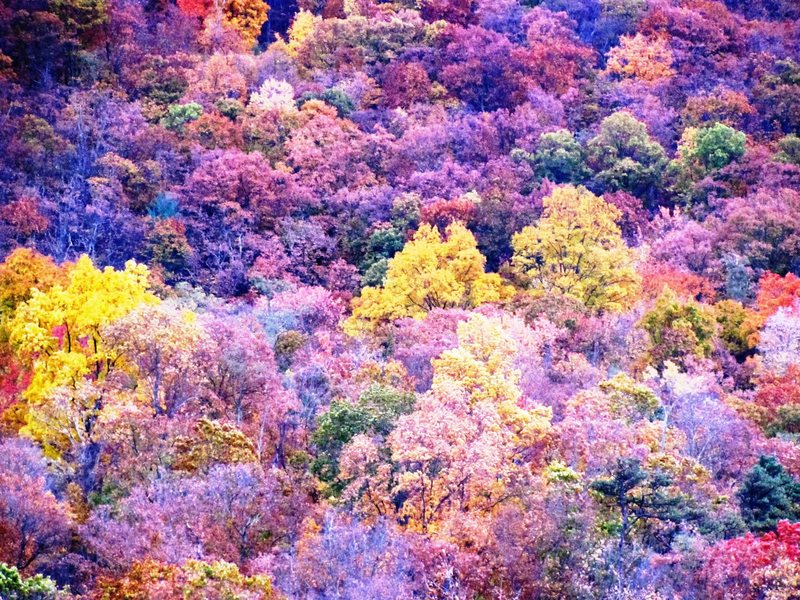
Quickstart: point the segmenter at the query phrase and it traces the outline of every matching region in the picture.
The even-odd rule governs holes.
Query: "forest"
[[[795,0],[292,0],[249,0],[4,0],[0,5],[0,600],[800,600],[800,4]]]

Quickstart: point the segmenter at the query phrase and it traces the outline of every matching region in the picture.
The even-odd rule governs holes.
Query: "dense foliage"
[[[5,0],[0,15],[0,597],[11,599],[145,600],[635,598],[796,598],[800,584],[800,4],[792,0],[400,0],[53,0]]]

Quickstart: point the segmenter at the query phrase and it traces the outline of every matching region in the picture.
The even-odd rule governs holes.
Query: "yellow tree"
[[[57,442],[74,442],[74,437],[89,438],[97,415],[102,408],[103,401],[102,392],[97,384],[105,380],[117,361],[115,353],[106,350],[100,333],[104,326],[122,317],[143,303],[155,304],[159,301],[148,289],[148,269],[130,260],[121,272],[109,267],[99,271],[85,254],[68,270],[66,283],[53,285],[46,293],[33,287],[29,300],[20,304],[9,324],[10,340],[20,358],[32,371],[31,382],[23,394],[28,406],[26,433],[43,443],[52,454],[58,455],[63,448]],[[74,433],[67,441],[59,429],[59,423]]]
[[[201,356],[202,350],[210,345],[210,341],[204,329],[197,321],[196,314],[189,310],[180,309],[169,301],[156,305],[144,304],[101,330],[108,351],[124,359],[124,367],[136,383],[136,392],[144,404],[149,405],[155,414],[175,415],[179,408],[195,397],[207,363]]]
[[[65,269],[55,264],[52,259],[28,248],[16,248],[0,265],[0,411],[5,428],[18,429],[23,425],[24,416],[18,401],[18,395],[26,385],[27,371],[16,357],[9,343],[9,334],[8,325],[18,305],[29,299],[33,288],[45,291],[57,283],[65,281]]]
[[[594,309],[616,311],[626,309],[637,296],[641,281],[634,267],[634,254],[625,244],[616,221],[620,218],[619,210],[582,187],[564,186],[555,189],[544,201],[544,213],[536,225],[526,227],[512,237],[513,253],[512,266],[534,293],[558,293],[575,298]]]
[[[398,254],[390,262],[383,287],[365,287],[361,296],[353,300],[353,315],[346,323],[346,329],[352,333],[373,328],[380,323],[404,317],[422,318],[429,311],[435,308],[468,308],[510,297],[513,289],[503,283],[499,275],[485,272],[485,259],[478,249],[473,234],[461,223],[454,223],[447,227],[444,238],[436,227],[424,224]]]
[[[457,334],[459,343],[457,347],[443,352],[440,357],[431,361],[434,369],[433,388],[440,388],[447,385],[461,387],[472,403],[486,400],[498,403],[511,403],[516,404],[521,396],[519,385],[520,373],[513,365],[517,347],[516,342],[510,337],[502,320],[475,314],[467,321],[459,323]]]
[[[636,79],[641,81],[654,82],[671,77],[675,73],[672,68],[673,56],[666,40],[659,38],[648,38],[640,34],[633,36],[621,36],[619,45],[609,50],[606,72],[620,77],[624,79]]]
[[[16,248],[0,265],[0,320],[10,317],[17,305],[29,298],[33,288],[45,291],[55,284],[64,281],[64,271],[49,258],[30,248]]]
[[[394,493],[406,498],[401,510],[410,527],[422,531],[445,527],[449,517],[471,511],[485,514],[500,504],[523,493],[528,488],[550,431],[551,410],[523,398],[519,387],[520,371],[513,366],[519,348],[503,319],[474,314],[458,328],[459,347],[445,352],[434,363],[435,374],[431,392],[420,397],[415,411],[399,419],[396,429],[389,436],[392,459],[398,468]]]
[[[224,10],[224,21],[225,25],[237,31],[241,36],[247,48],[253,47],[261,31],[262,26],[266,22],[269,9],[269,5],[262,0],[229,0],[225,3]]]
[[[184,562],[179,566],[148,559],[134,562],[123,576],[117,577],[102,577],[97,580],[98,596],[106,599],[147,600],[154,598],[162,600],[195,600],[213,598],[219,598],[249,600],[269,600],[276,597],[271,580],[263,575],[246,576],[241,573],[237,565],[219,560],[210,563],[191,559]]]
[[[313,33],[321,18],[306,10],[302,9],[296,13],[288,32],[289,41],[286,45],[288,53],[294,57],[297,56],[304,43]]]
[[[219,36],[222,29],[232,30],[238,33],[247,48],[251,48],[255,43],[267,18],[270,6],[263,0],[178,0],[177,4],[184,13],[204,19],[207,31],[211,32],[212,39]]]

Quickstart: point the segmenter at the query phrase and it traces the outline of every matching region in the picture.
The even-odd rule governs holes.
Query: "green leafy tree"
[[[109,3],[105,0],[50,0],[49,4],[52,10],[62,21],[68,29],[81,33],[94,29],[106,23],[109,18]]]
[[[753,94],[759,113],[770,130],[778,130],[787,133],[796,133],[800,128],[800,64],[790,58],[776,60],[771,70],[764,74],[753,89]]]
[[[784,137],[778,142],[779,151],[774,158],[779,161],[800,166],[800,136],[793,134],[791,134]]]
[[[0,562],[0,597],[4,600],[54,600],[67,597],[61,594],[52,580],[40,574],[24,579],[20,574],[17,568]]]
[[[745,154],[746,135],[722,123],[716,123],[715,125],[698,130],[695,140],[696,145],[689,158],[696,158],[708,171],[721,169]]]
[[[739,502],[742,516],[751,531],[764,533],[775,529],[779,520],[785,519],[793,521],[800,519],[800,484],[787,473],[775,456],[761,456],[758,462],[747,475],[737,495]]]
[[[620,592],[625,588],[623,568],[628,540],[635,527],[646,524],[651,521],[675,524],[690,520],[699,520],[702,516],[702,512],[693,507],[685,496],[675,491],[671,477],[661,470],[649,471],[643,468],[641,462],[634,458],[623,458],[618,460],[616,467],[608,477],[597,479],[590,484],[590,489],[601,504],[619,513],[618,539],[617,546],[617,582]]]
[[[389,259],[402,250],[405,243],[405,232],[395,227],[381,228],[372,233],[367,241],[366,254],[360,265],[363,275],[362,280],[363,284],[369,286],[379,286],[383,284],[388,269]]]
[[[767,434],[773,436],[783,433],[787,433],[797,437],[800,432],[800,404],[788,404],[778,408],[775,419],[769,425],[766,429]]]
[[[340,491],[342,483],[338,481],[339,470],[338,461],[342,448],[358,434],[367,434],[384,437],[391,432],[397,419],[402,415],[410,413],[415,405],[415,394],[377,385],[374,385],[362,394],[355,403],[344,400],[336,400],[332,402],[329,410],[318,418],[317,427],[312,436],[312,443],[318,449],[317,457],[312,466],[312,470],[324,481],[332,484],[332,491]]]
[[[537,177],[544,178],[556,183],[583,183],[592,172],[586,167],[586,158],[584,150],[570,131],[564,129],[540,135],[538,147],[535,153],[531,154],[519,149],[515,149],[512,154],[512,158],[524,160],[532,164]]]
[[[695,184],[710,174],[724,167],[745,154],[746,135],[722,123],[717,123],[711,126],[702,128],[687,128],[683,133],[679,142],[677,158],[670,162],[667,171],[667,177],[670,182],[670,189],[678,198],[687,203],[695,202],[699,199],[695,189]]]
[[[715,320],[719,326],[718,332],[719,338],[733,355],[743,360],[753,348],[753,337],[757,330],[750,324],[751,314],[746,307],[736,300],[725,299],[714,305]]]
[[[667,163],[667,157],[661,145],[650,137],[645,125],[628,112],[620,111],[613,114],[602,121],[597,135],[587,143],[587,157],[589,166],[595,171],[595,178],[602,188],[609,191],[623,190],[639,197],[651,197],[660,183],[662,172]]]
[[[713,338],[717,330],[717,326],[712,309],[691,299],[683,300],[671,288],[666,288],[657,299],[653,308],[645,314],[639,325],[649,334],[651,342],[649,356],[651,363],[662,366],[667,360],[682,364],[684,358],[690,355],[701,357],[709,357],[713,349]]]
[[[352,99],[342,90],[335,88],[331,88],[320,93],[308,92],[303,95],[297,103],[301,107],[310,100],[321,100],[325,102],[336,109],[337,113],[340,118],[346,118],[355,110],[356,106]]]
[[[183,130],[183,126],[188,123],[198,119],[203,113],[203,108],[200,104],[192,102],[185,104],[176,104],[169,107],[166,114],[161,120],[161,125],[168,129],[179,132]]]

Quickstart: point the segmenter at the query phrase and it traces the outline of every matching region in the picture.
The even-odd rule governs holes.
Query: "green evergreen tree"
[[[742,516],[751,531],[764,532],[774,530],[778,522],[785,519],[795,521],[800,519],[800,484],[787,473],[775,456],[761,456],[758,462],[747,475],[737,495]]]
[[[602,504],[614,511],[619,511],[620,518],[618,533],[616,565],[617,593],[621,595],[626,586],[626,551],[631,533],[637,525],[643,526],[652,521],[677,524],[691,520],[699,520],[704,516],[702,511],[695,508],[684,495],[674,490],[672,478],[661,470],[649,471],[643,468],[640,460],[633,458],[623,458],[618,460],[613,472],[607,477],[595,480],[590,485],[590,489]]]
[[[622,555],[633,527],[639,523],[653,519],[661,521],[677,523],[700,516],[698,512],[689,506],[684,496],[671,490],[673,482],[669,475],[661,471],[648,471],[643,468],[640,461],[634,458],[624,458],[619,460],[614,471],[607,477],[595,480],[591,483],[590,488],[599,498],[602,503],[619,511],[620,515],[619,538],[619,550]]]

